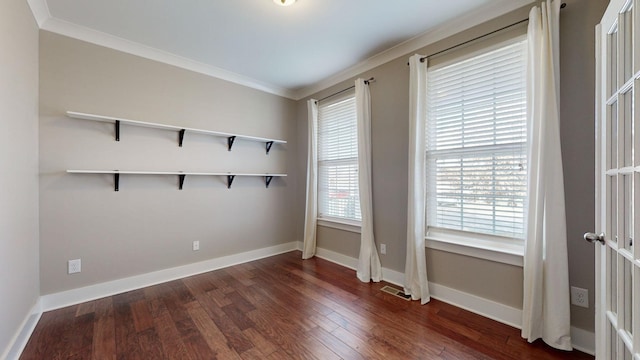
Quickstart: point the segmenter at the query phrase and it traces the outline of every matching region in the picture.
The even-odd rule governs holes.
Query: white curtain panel
[[[522,336],[530,342],[540,338],[552,347],[565,350],[572,350],[570,334],[570,310],[564,188],[560,141],[559,104],[559,21],[560,1],[542,2],[532,9],[529,16],[528,37],[527,112],[529,149],[528,154],[528,207],[525,254],[524,259],[524,290]]]
[[[361,241],[359,259],[357,270],[357,276],[360,281],[365,282],[373,281],[378,283],[381,279],[381,266],[374,239],[373,226],[372,196],[371,181],[371,106],[369,86],[365,82],[365,80],[359,78],[355,82],[355,90],[357,121],[358,153],[358,178],[360,205],[362,218],[361,223]]]
[[[407,251],[406,255],[404,292],[411,295],[413,300],[420,300],[423,305],[430,300],[427,278],[425,251],[425,224],[426,188],[425,165],[426,148],[425,125],[426,117],[427,61],[421,62],[422,56],[416,54],[410,58],[410,106],[409,153],[407,234]]]
[[[316,100],[312,99],[307,101],[308,113],[308,149],[307,172],[307,190],[306,199],[305,222],[303,246],[303,259],[308,259],[313,257],[316,252],[317,207],[317,136],[318,108]]]

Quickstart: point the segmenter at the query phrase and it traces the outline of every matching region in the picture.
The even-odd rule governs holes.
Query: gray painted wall
[[[594,251],[592,246],[581,240],[583,233],[594,228],[594,94],[595,90],[594,29],[608,4],[607,0],[580,1],[568,0],[566,8],[561,11],[561,132],[565,177],[570,279],[571,285],[587,288],[591,296],[589,309],[571,307],[572,325],[594,331]],[[380,255],[383,267],[403,272],[406,251],[408,111],[409,74],[407,62],[410,53],[357,76],[364,78],[375,77],[377,81],[370,85],[372,101],[372,156],[374,231],[376,242],[387,244],[387,255]],[[522,268],[456,254],[426,249],[429,281],[518,308],[522,307]],[[428,55],[528,17],[530,6],[523,8],[416,51],[421,54]],[[297,201],[298,215],[297,237],[302,238],[306,165],[307,127],[305,100],[298,103],[298,137],[299,141],[298,174],[300,179]],[[321,229],[318,233],[318,246],[357,258],[359,238],[356,234],[334,229]],[[317,99],[352,85],[351,79],[310,96]]]
[[[47,294],[295,241],[293,202],[296,192],[295,154],[297,150],[293,101],[203,75],[43,31],[40,37],[40,158],[41,293]],[[262,143],[237,140],[232,151],[227,151],[226,139],[186,133],[183,148],[178,147],[176,132],[122,125],[120,142],[114,141],[112,125],[68,118],[63,114],[68,110],[92,113],[166,124],[288,140],[287,145],[274,145],[268,156]],[[263,178],[236,178],[230,190],[224,177],[187,177],[183,191],[178,190],[178,176],[121,176],[119,192],[113,192],[113,177],[108,175],[74,175],[65,173],[65,169],[100,169],[223,172],[289,172],[289,177],[274,180],[267,190]],[[82,273],[70,275],[66,273],[67,260],[82,258]],[[193,240],[200,240],[200,251],[194,252],[191,248]]]
[[[605,0],[592,1],[568,0],[566,8],[561,11],[561,108],[561,139],[562,143],[568,242],[570,285],[588,289],[590,309],[571,306],[572,325],[589,330],[594,329],[595,281],[595,251],[594,246],[585,242],[582,237],[585,232],[595,230],[595,154],[594,149],[595,127],[595,80],[595,26],[600,20],[609,2]]]
[[[0,3],[0,85],[0,124],[2,131],[0,138],[0,164],[2,168],[0,179],[0,358],[7,348],[22,324],[27,318],[39,295],[39,282],[38,263],[39,257],[38,232],[38,29],[26,1],[18,0],[7,0]]]
[[[0,9],[0,44],[7,55],[0,58],[0,117],[6,138],[0,143],[4,177],[0,177],[0,292],[0,350],[6,347],[40,294],[46,294],[302,239],[306,162],[306,105],[191,72],[45,32],[40,33],[40,56],[38,60],[38,32],[25,1],[9,0]],[[581,241],[582,232],[593,229],[593,107],[594,88],[593,30],[608,2],[569,0],[561,20],[561,92],[562,140],[565,173],[571,285],[589,288],[591,309],[572,308],[572,325],[593,331],[593,248]],[[375,232],[377,241],[386,243],[388,252],[380,258],[384,267],[400,271],[404,269],[406,226],[408,111],[407,55],[360,75],[378,79],[371,87],[373,106],[373,184]],[[426,250],[431,281],[517,307],[522,302],[521,268],[439,251]],[[83,111],[155,122],[286,139],[289,144],[275,147],[267,157],[260,144],[238,142],[232,152],[227,152],[223,140],[188,134],[183,148],[177,148],[175,133],[122,126],[121,142],[115,143],[111,126],[66,118],[65,110]],[[187,178],[184,191],[178,191],[175,176],[122,176],[120,192],[114,193],[110,176],[64,174],[67,168],[287,172],[290,177],[275,181],[265,190],[261,179],[238,179],[229,191],[221,178]],[[528,9],[523,9],[417,51],[426,55],[525,17]],[[358,254],[358,234],[321,227],[317,245],[355,258]],[[66,275],[67,259],[83,258],[83,273]],[[318,98],[353,84],[349,80],[313,95]],[[190,251],[193,239],[201,242],[200,252]],[[40,75],[40,120],[38,128],[38,71]],[[38,188],[38,149],[41,175]],[[38,244],[38,226],[42,235]]]

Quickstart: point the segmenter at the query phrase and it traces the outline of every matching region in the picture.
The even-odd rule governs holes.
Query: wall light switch
[[[192,250],[194,251],[198,251],[200,248],[199,241],[193,241],[192,246]]]

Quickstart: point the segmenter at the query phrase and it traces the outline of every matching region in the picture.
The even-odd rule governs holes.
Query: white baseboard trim
[[[458,307],[516,328],[521,328],[522,310],[500,303],[494,301],[438,284],[430,282],[429,286],[431,297]]]
[[[4,352],[0,355],[0,359],[13,360],[18,360],[37,324],[38,323],[43,312],[41,298],[38,299],[28,315],[23,321],[21,325]]]
[[[264,248],[245,252],[172,268],[97,284],[84,287],[42,296],[42,311],[48,311],[125,292],[198,274],[223,268],[260,259],[298,249],[297,241]]]
[[[316,257],[329,261],[348,268],[353,270],[357,270],[358,259],[353,257],[348,256],[340,253],[318,247],[316,250]]]
[[[329,250],[321,248],[316,248],[316,257],[323,259],[357,271],[358,259]],[[399,272],[391,269],[386,268],[382,268],[382,280],[383,280],[401,287],[404,280],[404,273]]]
[[[570,330],[571,337],[572,341],[572,345],[575,349],[591,355],[595,356],[595,334],[596,333],[572,326]]]
[[[395,285],[401,288],[405,287],[404,286],[404,274],[405,273],[394,270],[386,268],[382,268],[382,279],[385,281]]]

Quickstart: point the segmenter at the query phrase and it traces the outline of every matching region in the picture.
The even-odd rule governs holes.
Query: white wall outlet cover
[[[193,241],[192,246],[192,250],[194,251],[198,251],[200,247],[199,241]]]
[[[582,307],[587,308],[589,307],[588,290],[589,289],[580,288],[572,286],[570,290],[572,291],[570,292],[571,298],[571,304]]]
[[[68,263],[68,274],[80,273],[81,271],[81,259],[75,259],[73,260],[69,260]]]

